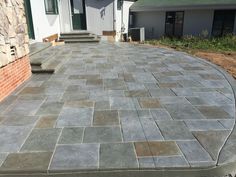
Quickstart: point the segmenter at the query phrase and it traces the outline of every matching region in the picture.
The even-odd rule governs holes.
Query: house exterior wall
[[[33,22],[34,27],[35,39],[36,41],[41,42],[43,38],[44,38],[57,33],[60,33],[60,22],[59,15],[47,15],[45,12],[45,7],[44,0],[30,0],[31,2],[31,7]]]
[[[114,30],[113,23],[113,14],[114,16],[113,9],[113,1],[115,0],[98,0],[100,1],[94,0],[86,0],[85,2],[86,10],[86,14],[87,30],[98,35],[102,35],[102,32],[105,31],[112,31]]]
[[[21,84],[31,76],[31,72],[29,59],[28,55],[29,51],[29,40],[27,32],[27,26],[25,16],[24,5],[23,0],[10,0],[6,1],[0,1],[0,61],[0,101],[2,100],[18,87]]]
[[[184,22],[183,31],[183,35],[191,35],[196,36],[201,35],[203,31],[207,31],[210,37],[212,30],[214,15],[214,10],[188,10],[184,12]]]
[[[70,1],[66,0],[60,0],[60,2],[58,2],[59,9],[60,21],[61,32],[70,32],[72,29],[71,16]]]
[[[145,29],[145,38],[148,39],[152,39],[159,38],[165,34],[165,12],[157,12],[150,11],[146,12],[138,12],[133,15],[135,15],[134,20],[134,26],[137,27],[144,27]]]
[[[122,10],[117,10],[116,11],[116,41],[119,41],[120,38],[122,33],[127,33],[128,33],[129,21],[129,9],[134,2],[130,1],[124,1],[123,4],[123,13]],[[122,32],[122,27],[124,27],[124,31]],[[117,4],[117,0],[116,0],[116,4]],[[117,9],[117,7],[115,8]]]

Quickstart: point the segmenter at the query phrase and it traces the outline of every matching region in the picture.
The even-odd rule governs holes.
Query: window
[[[45,4],[45,8],[46,14],[58,14],[58,9],[57,0],[44,0]]]
[[[214,19],[212,31],[212,36],[217,37],[223,36],[224,35],[233,33],[234,24],[235,18],[235,11],[233,10],[217,10],[214,15]]]
[[[122,9],[123,4],[123,0],[117,0],[117,9],[120,10]]]
[[[173,37],[181,37],[183,34],[183,28],[184,16],[184,12],[180,11],[181,12],[166,12],[166,17],[165,32],[166,36]]]

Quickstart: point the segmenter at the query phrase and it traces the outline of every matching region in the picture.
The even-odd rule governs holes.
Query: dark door
[[[181,37],[183,34],[183,28],[184,16],[184,12],[180,11],[181,12],[168,12],[166,13],[166,17],[165,32],[166,36],[173,37]]]
[[[32,16],[31,7],[30,0],[24,0],[25,12],[26,18],[28,29],[28,34],[30,39],[35,39],[33,24]]]
[[[71,4],[72,18],[73,31],[74,30],[86,30],[86,21],[85,4],[85,0],[70,0]]]
[[[235,18],[235,10],[217,10],[214,15],[214,19],[212,31],[212,35],[216,37],[222,36],[228,34],[233,33]]]

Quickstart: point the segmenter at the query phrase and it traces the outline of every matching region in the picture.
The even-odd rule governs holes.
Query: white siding
[[[93,0],[87,0],[85,1],[86,7],[86,14],[87,30],[98,35],[102,35],[102,31],[113,31],[113,0],[101,0],[97,1]]]
[[[33,22],[34,26],[35,40],[40,42],[44,38],[53,34],[59,33],[60,31],[60,22],[59,15],[46,15],[45,10],[44,0],[31,0],[31,6]]]
[[[148,39],[153,39],[158,38],[164,35],[165,31],[165,12],[137,12],[139,13],[135,13],[135,20],[134,18],[135,23],[135,27],[144,27],[145,29],[145,38]]]
[[[207,30],[208,34],[211,35],[213,22],[214,14],[214,10],[187,10],[189,11],[185,11],[184,18],[184,24],[183,31],[183,35],[191,35],[198,36],[198,35],[202,34],[203,31]]]

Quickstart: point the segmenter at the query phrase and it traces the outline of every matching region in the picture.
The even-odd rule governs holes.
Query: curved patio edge
[[[52,170],[38,171],[0,171],[0,177],[42,177],[46,176],[53,177],[158,177],[204,177],[222,177],[231,174],[233,177],[236,173],[236,128],[234,123],[234,127],[230,134],[225,141],[224,145],[222,147],[219,152],[218,157],[216,161],[216,165],[212,166],[208,166],[185,168],[158,168],[136,169],[118,169],[96,170],[77,170],[79,169],[65,171],[63,170],[56,170],[50,171]],[[236,97],[236,80],[232,77],[225,71],[221,68],[201,58],[195,57],[201,61],[208,64],[221,73],[230,84],[234,95],[234,100]],[[184,53],[187,55],[191,56],[191,55]]]

